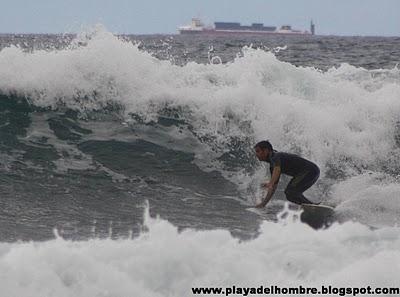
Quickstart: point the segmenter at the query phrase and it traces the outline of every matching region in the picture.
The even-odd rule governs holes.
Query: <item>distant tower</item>
[[[315,35],[315,23],[314,25],[313,20],[311,20],[310,29],[312,35]]]

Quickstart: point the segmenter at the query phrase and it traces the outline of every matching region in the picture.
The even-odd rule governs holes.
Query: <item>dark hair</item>
[[[263,141],[261,141],[257,143],[254,147],[255,148],[268,149],[269,151],[273,151],[273,147],[271,143],[267,140]]]

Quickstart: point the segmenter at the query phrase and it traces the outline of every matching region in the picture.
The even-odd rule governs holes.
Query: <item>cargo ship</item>
[[[269,35],[267,34],[276,35],[315,35],[315,25],[311,20],[310,31],[295,30],[289,25],[284,25],[279,28],[275,26],[266,26],[262,23],[254,23],[249,26],[244,26],[237,22],[214,22],[214,26],[205,26],[199,18],[193,18],[191,24],[189,25],[179,27],[178,30],[180,34],[218,34],[222,35],[227,34],[254,34]]]

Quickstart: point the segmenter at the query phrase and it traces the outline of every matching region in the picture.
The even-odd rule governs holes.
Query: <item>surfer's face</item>
[[[266,161],[269,153],[269,150],[267,149],[263,149],[259,147],[256,147],[255,150],[256,155],[259,160],[262,161]]]

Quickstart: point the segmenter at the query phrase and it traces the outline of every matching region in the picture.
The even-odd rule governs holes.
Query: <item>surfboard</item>
[[[319,229],[325,227],[327,227],[333,223],[334,219],[334,208],[329,206],[324,205],[306,204],[302,204],[301,207],[303,211],[300,216],[300,220],[315,229]]]

